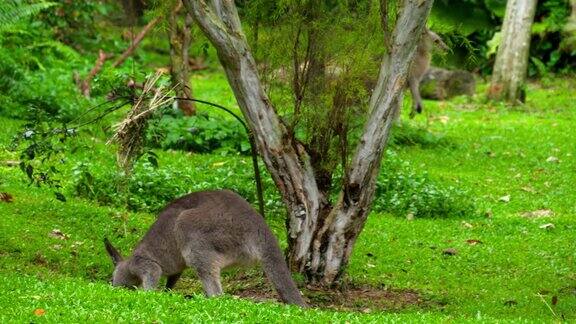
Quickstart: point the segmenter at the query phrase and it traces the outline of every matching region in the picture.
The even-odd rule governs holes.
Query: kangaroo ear
[[[107,238],[104,238],[104,244],[107,252],[110,256],[112,259],[114,265],[116,266],[119,262],[123,260],[122,256],[121,255],[117,250],[110,242]]]

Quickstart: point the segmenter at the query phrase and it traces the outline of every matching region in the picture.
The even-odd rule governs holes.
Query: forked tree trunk
[[[493,71],[492,78],[488,93],[489,98],[495,100],[504,100],[514,104],[523,101],[525,93],[523,89],[527,73],[531,35],[531,27],[536,10],[537,0],[508,0],[502,30],[502,35],[501,42],[499,46]]]
[[[192,91],[190,83],[189,69],[189,49],[191,42],[191,32],[192,18],[189,13],[185,13],[184,23],[181,27],[178,20],[179,13],[182,6],[180,1],[175,9],[171,11],[168,21],[169,25],[168,28],[170,47],[170,66],[171,80],[177,97],[186,98],[192,98]],[[196,110],[194,102],[186,100],[177,100],[178,107],[185,115],[190,116],[195,114]]]
[[[570,0],[571,10],[571,14],[568,18],[562,32],[562,40],[560,46],[563,51],[568,53],[572,52],[573,54],[576,50],[576,0]]]
[[[255,63],[242,30],[233,0],[213,0],[210,4],[204,0],[184,0],[185,4],[217,51],[239,105],[256,139],[260,153],[280,192],[288,211],[289,262],[292,270],[304,273],[311,282],[328,286],[336,283],[347,264],[357,237],[364,225],[369,212],[375,188],[375,182],[394,113],[398,108],[399,98],[406,81],[407,72],[418,41],[423,29],[432,4],[432,0],[406,0],[391,39],[389,53],[383,58],[377,86],[370,101],[370,113],[358,146],[346,173],[342,190],[336,203],[332,207],[324,193],[318,189],[308,153],[291,135],[278,117],[260,82]]]

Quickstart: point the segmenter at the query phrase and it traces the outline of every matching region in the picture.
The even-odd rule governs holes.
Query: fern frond
[[[58,4],[54,2],[41,2],[30,4],[23,3],[22,1],[16,0],[4,0],[0,2],[0,31],[13,25],[18,22],[24,18],[28,17],[33,16],[44,10]]]
[[[48,40],[43,42],[30,45],[29,48],[48,48],[59,54],[64,58],[69,61],[74,61],[79,58],[79,54],[74,49],[63,43],[58,41]]]

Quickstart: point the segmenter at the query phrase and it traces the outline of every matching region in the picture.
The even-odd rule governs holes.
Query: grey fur
[[[407,83],[412,95],[413,106],[409,116],[412,118],[417,114],[422,112],[423,106],[419,88],[422,78],[429,68],[430,67],[431,55],[434,45],[439,47],[444,50],[449,50],[449,47],[442,41],[441,37],[427,28],[425,28],[422,35],[416,50],[415,56],[410,68]]]
[[[203,285],[205,294],[209,297],[223,294],[220,282],[220,271],[231,266],[248,265],[261,262],[268,278],[272,281],[282,300],[286,303],[306,306],[292,278],[276,239],[261,216],[241,197],[235,193],[227,190],[192,193],[175,200],[166,206],[150,229],[136,247],[131,257],[124,259],[106,238],[105,246],[115,265],[112,283],[115,286],[141,286],[144,290],[154,289],[163,275],[168,277],[166,288],[172,288],[185,268],[190,267],[194,268]]]

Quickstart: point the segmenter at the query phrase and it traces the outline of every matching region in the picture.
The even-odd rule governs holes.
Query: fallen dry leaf
[[[38,316],[42,316],[45,315],[46,311],[44,309],[40,308],[34,310],[34,315]]]
[[[547,158],[546,161],[546,162],[553,163],[559,163],[560,161],[557,157],[553,156],[551,156]]]
[[[445,255],[449,255],[452,256],[458,254],[458,251],[456,249],[452,248],[449,248],[445,249],[441,252]]]
[[[15,167],[19,165],[20,163],[20,161],[12,160],[7,160],[6,162],[5,160],[6,166],[11,167]]]
[[[4,192],[0,192],[0,201],[1,201],[9,203],[13,202],[13,196],[8,193]]]
[[[555,225],[551,223],[545,223],[547,224],[540,225],[539,228],[544,229],[554,229],[555,227]]]
[[[413,213],[408,213],[406,217],[407,220],[410,221],[414,220],[414,218],[415,218]]]
[[[506,195],[501,197],[500,196],[499,201],[502,202],[506,203],[510,202],[511,198],[511,196],[510,195]]]
[[[447,124],[450,119],[448,116],[436,116],[431,118],[432,121],[436,121],[436,120],[443,124]]]
[[[70,246],[73,250],[74,249],[84,244],[84,242],[82,241],[76,241]]]
[[[53,238],[54,238],[62,240],[66,240],[70,237],[68,235],[63,233],[61,230],[57,229],[53,229],[48,235]]]
[[[523,212],[521,215],[526,218],[535,218],[550,217],[554,215],[554,213],[552,210],[548,209],[542,209],[538,210],[526,212]]]
[[[529,186],[524,186],[526,187],[523,187],[520,189],[526,192],[532,193],[536,193],[536,190]]]
[[[475,245],[482,244],[483,242],[479,240],[475,239],[469,239],[465,241],[467,242],[465,243],[469,243],[468,244],[473,246]]]
[[[470,229],[473,228],[473,225],[465,221],[462,221],[461,225],[466,228]]]

